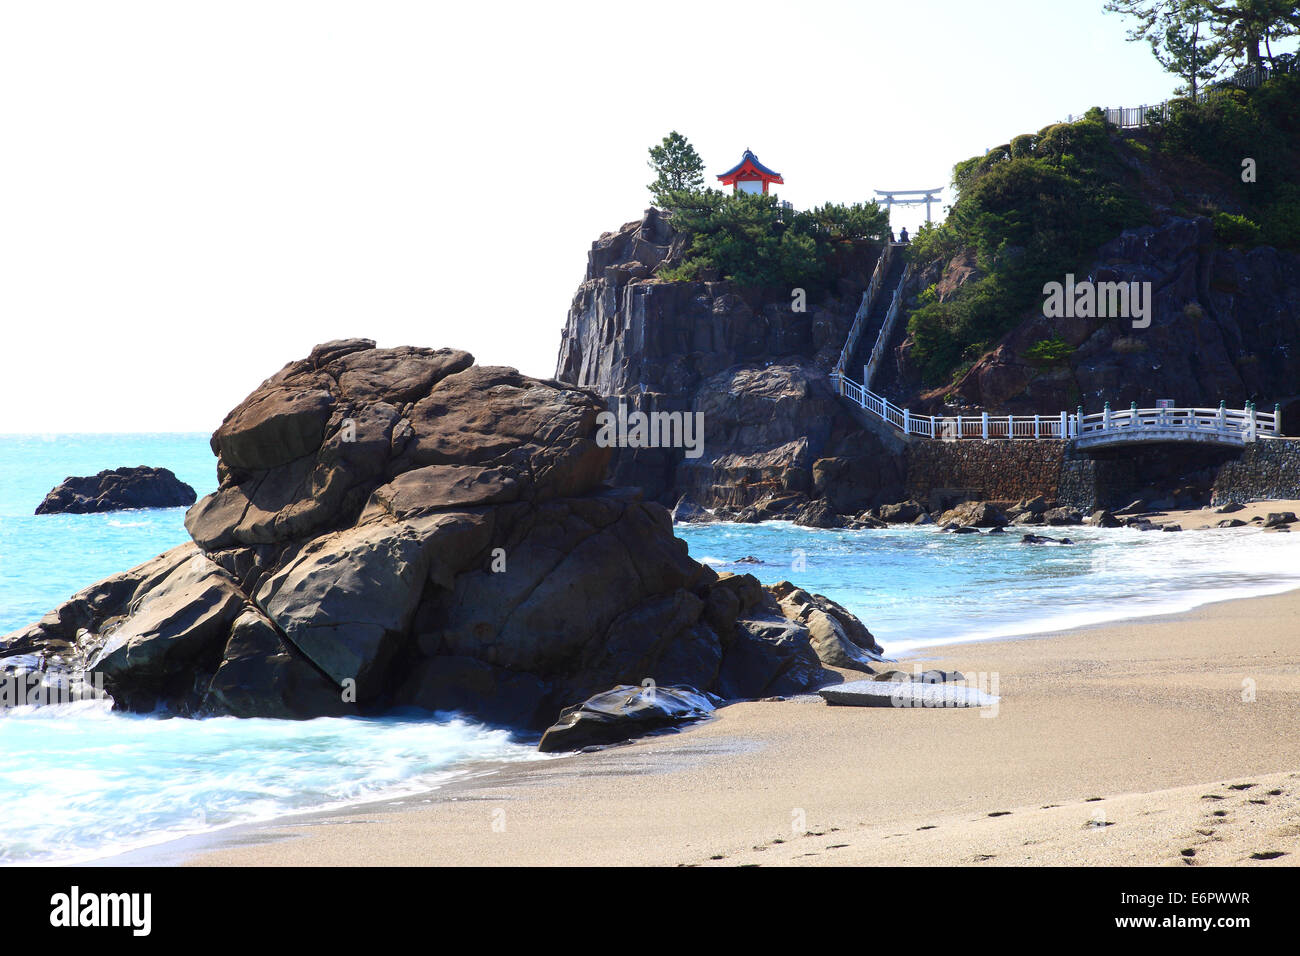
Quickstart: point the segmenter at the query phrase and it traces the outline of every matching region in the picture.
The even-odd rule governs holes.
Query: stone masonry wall
[[[1030,441],[982,440],[945,441],[921,440],[910,444],[907,453],[907,496],[936,508],[963,500],[1016,501],[1041,495],[1050,500],[1057,498],[1067,443],[1055,440]]]
[[[1221,466],[1213,486],[1212,500],[1215,505],[1263,499],[1300,499],[1300,439],[1262,439],[1247,445],[1240,457]]]

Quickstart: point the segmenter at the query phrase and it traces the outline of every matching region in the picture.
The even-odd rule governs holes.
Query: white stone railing
[[[888,311],[885,317],[864,370],[864,387],[869,389],[874,380],[875,374],[886,350],[891,335],[901,309],[903,298],[903,291],[910,273],[910,262],[905,267],[895,291]]]
[[[1062,411],[1057,416],[974,415],[934,416],[912,413],[840,374],[832,372],[832,384],[839,393],[904,434],[944,440],[981,439],[1023,440],[1052,439],[1075,441],[1079,448],[1133,441],[1206,441],[1224,444],[1243,444],[1259,438],[1272,438],[1280,435],[1278,410],[1263,414],[1249,404],[1245,409],[1175,408],[1109,410],[1083,416],[1081,408],[1074,413]]]
[[[863,295],[862,299],[832,375],[845,373],[848,364],[851,360],[865,323],[868,319],[876,298],[887,274],[895,247],[900,244],[887,242],[878,259],[867,288]]]

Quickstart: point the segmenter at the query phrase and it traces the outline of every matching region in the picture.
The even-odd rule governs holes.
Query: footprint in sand
[[[994,811],[987,814],[990,817],[998,817],[1007,815],[1011,815],[1011,811]]]
[[[1216,810],[1212,812],[1213,816],[1222,818],[1227,816],[1228,812],[1224,810]]]
[[[1241,784],[1228,785],[1228,789],[1236,791],[1241,791],[1249,789],[1257,785],[1254,783],[1245,783]]]
[[[1269,791],[1268,790],[1268,795],[1273,796],[1280,796],[1284,792],[1280,789],[1274,789]]]
[[[937,828],[936,825],[925,825],[918,827],[918,831],[928,830]]]
[[[1254,860],[1273,860],[1286,855],[1285,851],[1259,851],[1251,854],[1250,858]]]
[[[1252,799],[1247,802],[1256,805],[1267,805],[1268,801],[1264,799]]]
[[[1097,796],[1086,798],[1085,802],[1093,802],[1102,801],[1104,798]]]
[[[1221,800],[1226,799],[1224,796],[1215,794],[1206,794],[1202,795],[1201,799],[1210,800]]]

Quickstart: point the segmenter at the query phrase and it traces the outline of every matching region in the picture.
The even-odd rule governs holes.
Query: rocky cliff
[[[945,223],[918,238],[906,339],[894,342],[895,397],[916,407],[1052,414],[1081,405],[1089,412],[1172,399],[1180,405],[1238,407],[1250,400],[1267,412],[1300,399],[1300,197],[1292,173],[1300,159],[1300,126],[1294,103],[1300,77],[1280,77],[1258,91],[1223,93],[1196,107],[1184,103],[1162,122],[1132,131],[1105,125],[1100,114],[1021,136],[955,167],[959,195]],[[1117,283],[1151,293],[1146,313],[1097,308],[1098,318],[1047,307],[1047,284],[1072,281],[1082,286]],[[1258,178],[1243,173],[1243,157],[1264,157]]]
[[[913,406],[936,406],[947,398],[965,406],[1022,414],[1052,414],[1081,405],[1096,411],[1107,401],[1115,408],[1154,406],[1157,399],[1172,398],[1179,404],[1213,407],[1224,400],[1233,408],[1252,400],[1270,412],[1273,404],[1292,401],[1300,394],[1300,255],[1266,246],[1243,249],[1218,244],[1209,218],[1169,216],[1156,225],[1127,230],[1101,247],[1079,278],[1102,282],[1150,282],[1153,296],[1149,327],[1134,328],[1133,322],[1102,318],[1044,317],[1040,308],[1032,310],[951,387],[916,395]],[[968,252],[926,272],[917,283],[918,289],[932,283],[954,291],[972,274]],[[1043,362],[1031,353],[1035,344],[1059,336],[1070,352],[1061,362]],[[916,379],[906,368],[907,343],[897,350],[907,378]]]
[[[867,669],[880,650],[862,623],[831,601],[792,588],[764,589],[752,576],[719,575],[691,559],[663,507],[605,483],[611,450],[597,442],[598,397],[590,392],[523,376],[512,369],[475,365],[471,355],[454,349],[376,348],[369,339],[329,342],[272,376],[230,413],[212,437],[220,488],[194,505],[185,522],[193,541],[84,590],[32,626],[0,640],[0,671],[35,671],[55,682],[83,672],[98,676],[120,709],[191,714],[292,717],[370,713],[394,707],[456,710],[512,726],[543,728],[566,708],[615,686],[685,686],[726,699],[801,692],[837,678],[823,664]]]
[[[834,261],[832,291],[798,311],[792,289],[740,289],[726,281],[667,282],[655,275],[678,258],[683,242],[660,212],[651,209],[641,218],[593,242],[585,278],[573,299],[562,338],[556,375],[561,382],[597,391],[611,407],[622,404],[630,410],[702,412],[705,434],[703,456],[688,460],[680,448],[619,447],[613,466],[614,481],[643,488],[648,497],[670,504],[688,493],[706,507],[738,508],[784,491],[818,497],[818,473],[853,474],[856,484],[841,483],[841,493],[859,508],[899,496],[902,486],[894,442],[854,416],[832,393],[827,378],[843,344],[881,248],[861,243]]]

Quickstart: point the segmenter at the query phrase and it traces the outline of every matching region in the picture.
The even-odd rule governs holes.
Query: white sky
[[[647,204],[647,148],[675,128],[692,140],[713,176],[735,164],[746,146],[786,178],[781,195],[799,205],[871,199],[873,189],[947,186],[953,163],[1093,105],[1134,105],[1163,99],[1176,84],[1098,0],[920,0],[880,2],[489,3],[370,2],[4,2],[0,7],[0,432],[210,430],[257,383],[319,341],[365,335],[384,345],[454,346],[541,377],[553,374],[560,333],[592,239],[640,215]],[[896,210],[894,225],[914,228],[924,210]]]

